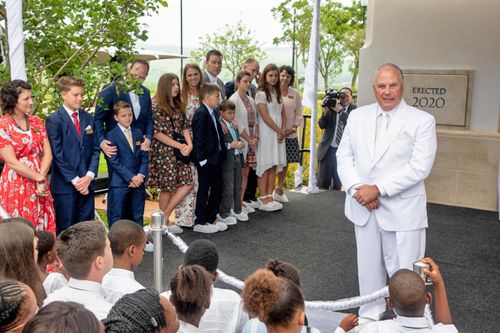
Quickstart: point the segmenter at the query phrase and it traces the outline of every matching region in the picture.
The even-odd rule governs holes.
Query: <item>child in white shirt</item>
[[[109,241],[104,228],[100,223],[93,221],[88,221],[84,222],[80,222],[63,231],[59,236],[57,243],[57,253],[59,257],[70,277],[69,281],[67,285],[55,291],[46,298],[44,302],[44,306],[55,301],[71,301],[82,304],[86,308],[92,312],[100,320],[106,317],[112,305],[104,297],[104,292],[101,285],[103,277],[113,267],[113,259]]]
[[[136,281],[133,270],[139,266],[142,262],[147,241],[146,235],[143,229],[139,224],[129,220],[120,220],[113,223],[108,236],[109,237],[114,260],[113,268],[104,276],[102,284],[107,300],[113,304],[119,299],[126,294],[132,293],[145,287]]]

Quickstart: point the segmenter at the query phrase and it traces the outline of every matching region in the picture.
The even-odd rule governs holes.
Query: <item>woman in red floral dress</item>
[[[52,160],[52,154],[44,125],[41,119],[30,114],[33,106],[31,86],[23,80],[13,80],[3,86],[0,92],[0,103],[4,115],[0,119],[0,156],[4,163],[4,167],[0,179],[0,204],[11,217],[22,217],[31,221],[37,230],[48,230],[55,233],[55,220],[53,203],[47,180],[47,176]]]

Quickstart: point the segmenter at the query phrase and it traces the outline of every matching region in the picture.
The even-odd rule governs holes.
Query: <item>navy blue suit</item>
[[[100,145],[105,138],[106,134],[115,127],[117,123],[114,118],[113,105],[119,101],[125,101],[131,105],[132,109],[134,107],[130,99],[129,94],[118,87],[117,82],[113,82],[106,86],[105,86],[99,95],[99,102],[96,107],[95,114],[96,131]],[[154,127],[152,111],[151,97],[149,89],[141,85],[144,94],[139,95],[139,99],[141,110],[138,118],[136,119],[134,111],[132,126],[141,130],[152,143]]]
[[[97,177],[100,151],[95,128],[94,118],[88,113],[79,109],[80,137],[78,134],[73,121],[65,109],[61,108],[46,118],[46,128],[52,151],[53,157],[50,180],[56,214],[56,220],[57,234],[78,222],[94,219],[94,180],[89,184],[89,194],[81,195],[70,181],[76,177],[84,177],[90,170]]]
[[[195,162],[198,172],[198,179],[199,187],[198,189],[195,213],[196,217],[195,224],[202,224],[214,222],[218,213],[222,197],[222,161],[225,157],[226,151],[222,129],[217,112],[214,113],[216,120],[215,125],[207,107],[202,103],[199,108],[194,114],[192,121],[193,141]],[[207,159],[207,163],[202,166],[199,163]]]
[[[117,153],[110,158],[106,157],[112,168],[109,174],[108,208],[107,213],[108,223],[110,227],[115,222],[120,219],[129,219],[143,225],[143,217],[145,204],[146,192],[144,183],[139,187],[135,188],[129,187],[130,180],[139,173],[147,177],[148,169],[148,153],[142,150],[140,145],[143,141],[143,135],[141,130],[131,126],[132,140],[134,148],[133,152],[120,126],[116,126],[107,133],[106,139],[110,141],[112,145],[117,147]]]

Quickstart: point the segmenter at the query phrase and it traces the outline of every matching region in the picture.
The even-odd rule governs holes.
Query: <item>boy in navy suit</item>
[[[219,121],[219,116],[215,110],[220,105],[220,90],[218,86],[214,84],[204,84],[200,89],[200,95],[202,102],[199,108],[194,114],[192,121],[194,155],[195,164],[197,168],[199,188],[197,194],[194,231],[204,233],[212,233],[227,230],[227,224],[217,220],[222,196],[222,161],[225,157],[226,150],[221,125]]]
[[[46,118],[46,128],[52,151],[53,157],[51,180],[51,188],[53,196],[56,215],[56,230],[58,234],[72,225],[82,221],[94,219],[94,179],[98,171],[99,157],[100,151],[95,129],[94,118],[80,107],[84,97],[84,84],[83,80],[69,76],[59,78],[58,82],[63,102],[62,107]]]
[[[107,217],[109,228],[116,221],[123,219],[130,219],[143,226],[143,219],[145,204],[146,192],[144,182],[148,169],[148,153],[140,148],[144,138],[141,130],[131,126],[133,118],[131,105],[124,101],[119,101],[113,106],[114,118],[118,125],[107,133],[106,138],[111,144],[117,148],[116,153],[110,157],[106,157],[109,163],[112,167],[109,173],[109,184]]]

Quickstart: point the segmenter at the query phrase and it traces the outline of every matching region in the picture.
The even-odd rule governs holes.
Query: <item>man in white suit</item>
[[[357,247],[358,275],[361,296],[368,294],[385,286],[388,278],[400,268],[412,268],[413,262],[424,256],[426,238],[425,231],[427,227],[426,196],[424,181],[430,172],[434,161],[437,146],[434,117],[426,112],[407,105],[403,99],[403,74],[399,67],[393,64],[385,64],[376,69],[373,87],[377,103],[361,107],[351,112],[350,116],[337,152],[338,174],[346,191],[345,216],[354,223]],[[385,309],[385,302],[381,301],[360,307],[359,317],[377,321]]]

